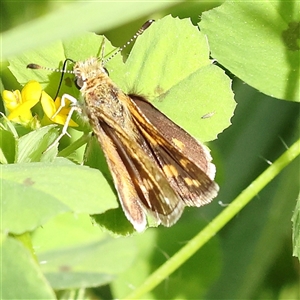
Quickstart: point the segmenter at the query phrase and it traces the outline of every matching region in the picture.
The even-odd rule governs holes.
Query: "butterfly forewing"
[[[133,225],[137,231],[142,231],[146,225],[146,221],[144,213],[142,208],[140,204],[139,197],[135,189],[133,188],[130,174],[128,172],[124,160],[120,156],[117,150],[118,147],[106,132],[104,126],[101,126],[97,116],[91,115],[90,121],[93,127],[94,132],[101,146],[108,164],[108,166],[112,175],[114,183],[116,189],[123,209],[127,218]]]
[[[170,226],[176,222],[182,213],[184,206],[174,191],[170,186],[164,175],[156,165],[155,162],[146,155],[141,145],[134,140],[128,139],[128,136],[118,124],[114,124],[114,127],[107,125],[115,122],[105,116],[99,118],[95,115],[91,115],[94,131],[102,147],[114,180],[115,185],[124,211],[127,217],[138,231],[144,230],[146,223],[146,212],[150,213],[158,222],[166,226]]]
[[[131,95],[131,104],[127,105],[131,108],[131,113],[134,117],[135,123],[146,140],[155,158],[170,184],[175,191],[186,204],[190,206],[200,206],[209,203],[217,194],[219,188],[217,184],[213,181],[215,170],[214,166],[211,162],[211,157],[207,149],[181,128],[141,97],[136,97]]]

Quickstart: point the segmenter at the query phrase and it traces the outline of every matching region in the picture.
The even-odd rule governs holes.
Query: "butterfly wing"
[[[219,187],[213,180],[215,173],[215,167],[211,162],[211,157],[206,147],[198,142],[185,131],[173,122],[142,97],[131,95],[132,102],[130,106],[131,113],[134,117],[137,126],[149,145],[161,168],[172,187],[177,193],[187,206],[201,206],[208,203],[217,196]]]
[[[113,119],[104,121],[94,116],[91,116],[94,131],[101,145],[110,169],[113,179],[121,204],[126,216],[137,231],[143,231],[146,225],[146,213],[151,213],[158,222],[166,226],[171,226],[178,220],[181,215],[184,208],[184,204],[173,190],[164,175],[153,160],[147,154],[140,144],[135,139],[131,139],[122,129],[118,124],[114,124]]]

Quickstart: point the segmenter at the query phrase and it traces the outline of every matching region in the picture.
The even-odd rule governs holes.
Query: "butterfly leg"
[[[68,135],[70,138],[70,136],[67,131],[71,118],[75,110],[80,110],[80,109],[77,104],[78,103],[77,99],[72,96],[68,94],[64,94],[61,99],[61,103],[58,109],[51,119],[53,119],[66,105],[66,100],[69,100],[71,103],[71,107],[66,119],[66,121],[62,129],[62,131],[61,133],[55,140],[45,151],[46,152],[48,151],[56,145],[57,145],[60,140],[64,135]]]

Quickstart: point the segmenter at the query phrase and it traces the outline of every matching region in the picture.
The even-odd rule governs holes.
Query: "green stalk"
[[[61,157],[66,157],[70,155],[76,150],[80,148],[82,146],[87,143],[90,137],[90,134],[83,134],[81,137],[70,145],[68,146],[58,153],[58,156]]]
[[[226,208],[211,222],[200,232],[174,255],[146,279],[143,284],[126,297],[123,299],[139,299],[145,294],[153,289],[172,273],[176,270],[186,261],[208,241],[214,236],[236,215],[277,175],[300,154],[300,139],[299,139],[271,165],[253,182]]]

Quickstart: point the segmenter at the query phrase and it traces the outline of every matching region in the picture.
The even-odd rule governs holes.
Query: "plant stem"
[[[86,144],[90,137],[90,134],[83,134],[80,138],[67,147],[63,149],[63,150],[58,153],[58,156],[62,157],[66,157],[71,154],[76,150],[85,144]]]
[[[153,289],[178,268],[197,251],[233,218],[237,214],[277,175],[300,154],[300,139],[299,139],[271,165],[253,182],[226,208],[211,222],[200,232],[174,255],[146,279],[143,284],[126,297],[123,299],[137,299]]]

